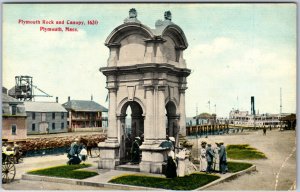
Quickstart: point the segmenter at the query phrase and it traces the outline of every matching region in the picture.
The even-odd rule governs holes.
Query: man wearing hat
[[[227,161],[226,150],[224,144],[224,143],[222,140],[220,143],[219,149],[220,148],[219,152],[220,164],[220,172],[221,174],[225,174],[226,172],[226,167]]]
[[[140,142],[140,137],[135,137],[135,141],[133,142],[131,150],[132,158],[132,164],[138,164],[140,161],[140,148],[139,150]]]
[[[70,150],[68,154],[69,162],[68,160],[67,164],[79,164],[81,161],[79,157],[79,154],[82,148],[81,144],[80,143],[81,139],[76,138],[74,142],[71,145]]]
[[[212,171],[212,166],[214,155],[213,151],[211,147],[211,145],[209,142],[207,145],[206,154],[207,164],[207,168],[206,173],[211,173]]]

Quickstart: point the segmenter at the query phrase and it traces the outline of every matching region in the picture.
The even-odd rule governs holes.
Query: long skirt
[[[207,168],[207,162],[206,157],[202,158],[204,157],[200,157],[200,171],[201,171],[205,172]]]
[[[178,177],[184,177],[185,173],[185,160],[183,159],[179,159],[178,162],[177,173]]]
[[[166,172],[166,177],[169,178],[173,178],[177,177],[176,169],[176,165],[173,159],[171,158],[173,157],[168,157]]]
[[[213,167],[214,171],[220,171],[220,161],[218,156],[219,155],[215,156],[213,163]]]

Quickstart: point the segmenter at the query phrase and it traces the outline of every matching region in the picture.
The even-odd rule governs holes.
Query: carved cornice
[[[105,76],[113,75],[126,74],[133,74],[150,72],[154,72],[158,73],[162,72],[169,73],[173,74],[179,77],[186,77],[190,75],[191,71],[190,69],[186,68],[180,68],[173,66],[175,65],[167,64],[161,64],[147,63],[145,64],[138,64],[129,66],[111,67],[103,67],[99,69]]]
[[[155,87],[153,84],[147,84],[142,86],[144,87],[146,91],[153,91]]]
[[[110,48],[118,48],[122,45],[119,43],[106,43],[105,45]]]
[[[147,43],[162,43],[166,42],[166,40],[160,36],[154,36],[153,38],[145,39],[143,40]]]
[[[179,87],[179,93],[183,93],[184,94],[186,89],[188,88],[186,87]]]
[[[158,91],[165,91],[167,87],[166,85],[158,85]]]
[[[106,87],[107,90],[108,88],[109,93],[113,93],[117,92],[118,88],[116,87]]]

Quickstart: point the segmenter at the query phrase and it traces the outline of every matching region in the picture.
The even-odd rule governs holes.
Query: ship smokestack
[[[251,96],[251,115],[255,115],[255,103],[254,96]]]

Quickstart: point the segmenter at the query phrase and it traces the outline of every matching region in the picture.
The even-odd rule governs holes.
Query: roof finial
[[[165,11],[164,16],[165,20],[170,20],[171,21],[172,20],[172,16],[171,11]]]
[[[137,16],[137,12],[135,8],[131,8],[129,11],[129,18],[136,18]]]
[[[164,19],[165,19],[164,21],[160,20],[157,20],[155,24],[155,27],[158,28],[163,28],[169,25],[173,24],[174,23],[170,20],[172,20],[172,16],[171,11],[165,11],[164,14]]]
[[[129,11],[129,17],[124,20],[124,23],[132,22],[141,23],[137,18],[137,12],[135,8],[131,8]]]

